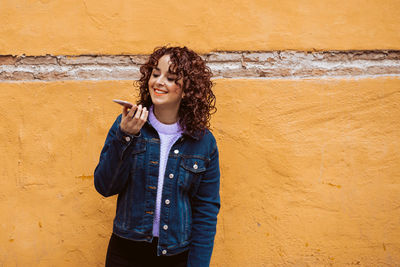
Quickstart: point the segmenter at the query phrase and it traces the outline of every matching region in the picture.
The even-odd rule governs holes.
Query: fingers
[[[122,117],[124,118],[128,116],[128,117],[132,118],[137,108],[137,106],[135,105],[130,108],[124,105],[123,108],[122,113]]]
[[[135,104],[130,110],[128,114],[126,114],[130,117],[128,118],[133,118],[133,117],[135,113],[138,108],[137,104],[136,106]],[[139,106],[141,106],[140,104]]]
[[[138,120],[139,119],[141,115],[143,110],[142,105],[139,105],[137,109],[137,111],[134,117],[134,119]],[[145,107],[144,108],[145,110]]]
[[[145,106],[142,113],[142,114],[140,118],[141,121],[145,122],[147,120],[148,112]]]
[[[128,112],[128,108],[125,106],[123,106],[122,116],[123,118],[127,116]]]
[[[140,105],[139,105],[136,113],[134,117],[133,119],[132,117],[132,122],[134,123],[136,128],[140,130],[146,121],[147,120],[148,112],[146,107],[141,108],[143,107]]]
[[[142,105],[136,106],[137,105],[133,106],[129,112],[128,111],[124,106],[123,113],[123,120],[122,120],[120,125],[122,130],[125,132],[132,134],[137,134],[143,126],[144,124],[147,120],[148,114],[149,112],[146,107],[142,107]]]
[[[147,111],[148,112],[146,107],[142,107],[142,105],[139,105],[137,108],[137,110],[133,118],[132,117],[132,121],[134,121],[134,123],[139,123],[141,119],[144,115],[144,113],[145,115]]]
[[[144,107],[140,116],[138,119],[138,125],[137,125],[139,129],[141,129],[145,122],[146,122],[148,114],[147,108],[145,107]],[[136,115],[135,116],[136,118]]]

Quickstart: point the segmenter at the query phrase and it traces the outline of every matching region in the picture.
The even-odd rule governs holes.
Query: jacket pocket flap
[[[206,171],[205,162],[203,159],[195,158],[183,158],[181,162],[181,166],[185,169],[191,172],[196,173],[200,173]]]

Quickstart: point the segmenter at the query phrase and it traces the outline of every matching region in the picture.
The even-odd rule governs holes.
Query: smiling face
[[[151,98],[154,105],[156,109],[160,109],[174,111],[178,112],[181,100],[184,95],[182,88],[183,83],[181,79],[175,82],[177,75],[169,72],[169,70],[171,63],[169,55],[163,55],[158,61],[157,67],[153,68],[151,75],[148,82],[148,86]]]

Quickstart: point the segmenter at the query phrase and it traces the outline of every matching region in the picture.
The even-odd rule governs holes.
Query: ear
[[[185,94],[186,93],[182,92],[182,100],[184,98]]]

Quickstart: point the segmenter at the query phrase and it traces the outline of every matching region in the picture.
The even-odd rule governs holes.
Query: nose
[[[161,75],[157,78],[156,83],[156,85],[159,86],[160,85],[164,86],[165,85],[165,81],[163,75]]]

